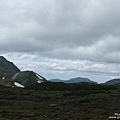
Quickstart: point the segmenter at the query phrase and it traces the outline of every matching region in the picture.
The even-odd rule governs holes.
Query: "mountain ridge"
[[[48,81],[57,82],[70,83],[79,83],[84,82],[89,83],[93,83],[97,84],[98,83],[87,78],[80,77],[76,77],[74,78],[69,79],[67,80],[55,79],[51,79]]]
[[[109,85],[115,85],[120,84],[120,78],[115,78],[117,79],[112,79],[105,82],[104,84]]]

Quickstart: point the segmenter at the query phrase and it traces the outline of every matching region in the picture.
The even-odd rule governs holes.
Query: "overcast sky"
[[[48,79],[55,78],[68,79],[72,77],[76,77],[80,76],[82,77],[86,77],[101,83],[113,78],[120,78],[120,12],[120,0],[0,0],[0,54],[5,56],[9,60],[13,62],[22,70],[32,70],[38,73]]]

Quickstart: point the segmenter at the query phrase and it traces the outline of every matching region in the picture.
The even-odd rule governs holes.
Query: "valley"
[[[33,86],[26,88],[11,88],[0,86],[0,120],[59,120],[108,120],[110,116],[115,114],[113,113],[119,113],[120,107],[120,103],[119,105],[120,99],[120,88],[118,87],[112,86],[108,86],[92,84],[73,84],[55,83],[57,84],[53,83],[49,82],[51,83],[43,83],[36,85],[38,86]]]

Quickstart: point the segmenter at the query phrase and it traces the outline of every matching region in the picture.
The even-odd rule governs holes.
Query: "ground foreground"
[[[43,83],[43,84],[24,89],[13,88],[9,88],[1,86],[0,87],[0,120],[110,120],[108,119],[114,120],[110,117],[114,116],[117,119],[117,117],[120,117],[119,115],[113,116],[117,113],[120,114],[120,89],[117,87],[100,85],[78,84],[66,84],[68,85],[61,83]]]

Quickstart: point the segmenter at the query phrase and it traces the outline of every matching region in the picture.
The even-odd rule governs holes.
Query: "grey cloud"
[[[82,60],[82,61],[86,60],[97,63],[101,62],[105,63],[109,65],[110,63],[115,64],[120,64],[120,47],[119,49],[120,41],[120,14],[119,16],[120,6],[119,8],[120,0],[83,0],[58,0],[60,1],[52,0],[23,0],[25,1],[17,0],[3,0],[5,1],[0,0],[0,49],[1,53],[15,53],[19,54],[19,58],[23,54],[29,55],[33,54],[42,58],[54,59],[67,60],[72,60],[72,62],[78,60]],[[72,65],[70,69],[69,66],[63,66],[62,70],[67,71],[78,69]],[[55,68],[59,70],[62,65],[60,64]],[[87,69],[93,69],[92,67]],[[103,73],[104,72],[102,68]]]

